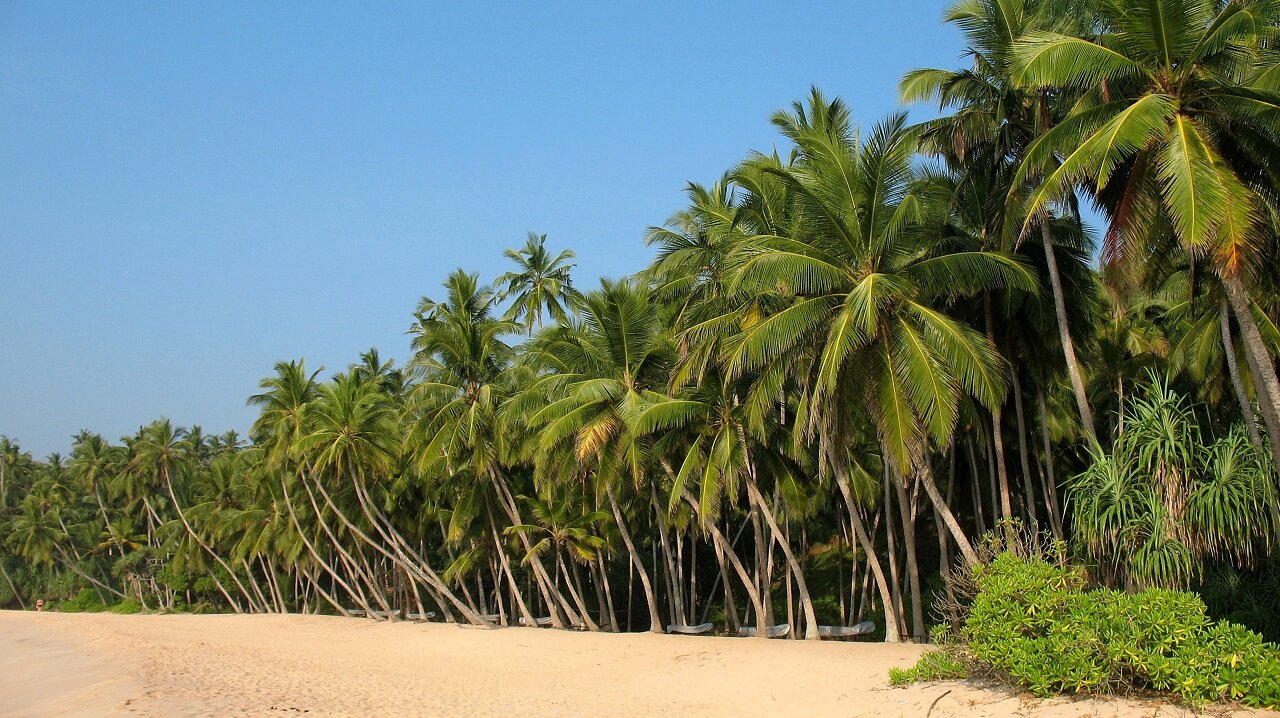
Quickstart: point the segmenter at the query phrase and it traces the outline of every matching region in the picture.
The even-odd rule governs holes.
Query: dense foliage
[[[1198,622],[1196,651],[1250,642],[1237,628],[1208,628],[1200,603],[1159,589],[1196,589],[1212,608],[1276,639],[1278,517],[1280,242],[1274,230],[1280,183],[1279,5],[1260,1],[960,0],[945,15],[965,34],[965,68],[909,72],[900,85],[904,101],[936,101],[943,116],[913,126],[899,113],[869,128],[854,127],[849,106],[816,90],[773,117],[781,150],[751,154],[710,185],[689,184],[687,205],[646,234],[655,258],[633,275],[585,290],[572,281],[573,256],[533,234],[493,283],[459,268],[412,313],[410,361],[399,367],[373,351],[329,377],[300,360],[279,362],[249,401],[260,413],[247,437],[157,421],[116,442],[82,431],[68,454],[38,460],[0,438],[0,605],[25,606],[42,597],[68,608],[355,613],[394,620],[414,615],[480,624],[540,621],[592,630],[641,630],[713,622],[726,631],[788,623],[787,636],[819,639],[824,627],[874,620],[884,640],[925,639],[928,606],[968,600],[949,567],[980,562],[983,536],[1019,521],[1060,538],[1109,592],[1066,591],[1062,610],[1086,636],[1137,606]],[[1104,216],[1101,252],[1079,209],[1087,201]],[[1045,667],[1027,685],[1072,687]],[[1125,665],[1155,688],[1173,674]],[[1111,685],[1081,662],[1080,686]],[[1022,650],[981,643],[974,651]]]
[[[894,671],[891,677],[895,684],[961,677],[975,673],[999,676],[1042,696],[1060,692],[1093,693],[1152,691],[1171,693],[1192,703],[1227,699],[1258,707],[1280,708],[1280,646],[1264,642],[1259,635],[1237,624],[1208,619],[1204,603],[1193,593],[1151,587],[1135,594],[1104,588],[1085,591],[1086,577],[1080,568],[1003,553],[990,563],[975,567],[974,578],[978,591],[952,647],[926,654],[913,669]]]

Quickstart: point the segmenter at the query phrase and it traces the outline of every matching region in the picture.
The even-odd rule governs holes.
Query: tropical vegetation
[[[1280,4],[1258,0],[958,0],[944,14],[964,35],[964,67],[910,71],[899,83],[904,103],[930,102],[938,116],[913,124],[904,112],[859,128],[847,103],[816,90],[773,116],[779,149],[752,153],[709,184],[689,183],[686,204],[645,234],[654,259],[630,276],[584,287],[573,275],[574,255],[534,233],[493,281],[459,268],[415,308],[408,332],[413,357],[400,366],[372,350],[333,374],[296,359],[279,362],[248,401],[260,413],[245,437],[156,421],[117,441],[81,431],[67,456],[31,457],[13,438],[0,439],[0,604],[25,607],[40,596],[68,608],[324,613],[613,631],[657,631],[709,622],[727,632],[786,623],[789,637],[819,639],[822,628],[873,620],[884,641],[928,640],[932,606],[962,604],[990,536],[1044,532],[1063,543],[1071,586],[1094,613],[1157,605],[1192,615],[1211,643],[1209,617],[1227,617],[1273,640],[1280,638],[1280,384],[1275,363],[1280,352]],[[1091,689],[1111,679],[1071,683],[1050,677],[1028,685]],[[1202,599],[1168,598],[1170,589],[1196,591]]]

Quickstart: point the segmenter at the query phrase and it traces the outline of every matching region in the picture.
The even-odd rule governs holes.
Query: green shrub
[[[977,591],[961,628],[951,638],[956,645],[949,650],[969,661],[974,672],[1002,678],[1043,697],[1056,693],[1104,693],[1153,690],[1173,694],[1190,703],[1233,699],[1255,707],[1280,708],[1280,649],[1240,625],[1210,620],[1202,600],[1196,594],[1152,588],[1132,595],[1109,589],[1085,590],[1085,576],[1079,568],[1003,554],[973,569],[972,580]],[[942,662],[928,653],[914,669],[891,674],[891,681],[932,680],[924,662]],[[963,665],[954,655],[952,662]]]
[[[99,612],[105,610],[106,606],[96,592],[91,589],[83,589],[73,598],[63,602],[57,606],[57,610],[64,612]]]
[[[933,650],[922,655],[915,666],[907,669],[897,668],[890,669],[889,676],[891,685],[900,686],[915,682],[922,682],[959,679],[967,677],[969,669],[965,661],[959,656],[944,650]]]
[[[107,609],[111,612],[121,614],[132,614],[139,613],[143,610],[141,605],[136,599],[125,599]]]

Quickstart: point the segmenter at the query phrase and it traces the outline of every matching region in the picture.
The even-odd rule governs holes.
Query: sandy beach
[[[1117,718],[1190,715],[1190,711],[1172,705],[1128,700],[1036,700],[1029,696],[957,682],[890,688],[885,675],[889,667],[910,665],[923,648],[909,645],[822,643],[676,636],[587,634],[527,628],[485,630],[444,624],[396,624],[317,616],[160,615],[142,616],[0,612],[0,716],[261,716],[299,714],[318,716],[651,716],[661,714],[699,716],[926,716],[1104,716]]]

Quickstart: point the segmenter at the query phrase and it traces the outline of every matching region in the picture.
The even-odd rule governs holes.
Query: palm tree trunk
[[[1011,494],[1005,457],[1003,438],[1003,419],[1004,397],[991,409],[993,438],[995,445],[996,464],[1000,502],[1001,516],[1006,521],[1012,520],[1012,507]],[[990,292],[984,292],[984,309],[986,328],[986,336],[993,347],[998,346],[995,335],[994,316]]]
[[[1268,436],[1276,466],[1280,467],[1280,382],[1268,350],[1252,314],[1252,306],[1240,278],[1236,275],[1222,280],[1228,298],[1240,329],[1242,341],[1253,378],[1259,389],[1257,396],[1268,432]]]
[[[621,536],[628,551],[631,561],[639,575],[648,606],[650,621],[650,631],[656,633],[666,633],[658,611],[656,597],[648,574],[636,549],[611,485],[607,485],[606,490],[607,497]]]
[[[609,631],[617,633],[619,629],[610,583],[605,562],[602,556],[598,553],[596,558],[598,569],[600,576],[600,584],[603,589],[605,600],[601,607],[607,606],[608,623]]]
[[[1025,499],[1025,508],[1028,519],[1034,524],[1037,519],[1037,504],[1032,477],[1027,439],[1025,413],[1019,369],[1015,366],[1012,373],[1013,383],[1014,402],[1018,433],[1019,454],[1024,485]]]
[[[176,497],[168,470],[165,466],[161,465],[160,470],[164,480],[175,509],[182,523],[187,531],[198,544],[226,570],[241,592],[252,609],[253,605],[253,599],[227,563],[196,533],[187,519]],[[232,608],[237,614],[241,612],[239,605],[232,601]],[[230,595],[226,596],[230,602]],[[149,503],[147,503],[148,509],[150,509]]]
[[[797,588],[800,594],[803,610],[806,622],[805,633],[805,640],[819,640],[818,625],[816,614],[803,572],[789,544],[789,537],[780,528],[773,513],[764,500],[754,476],[754,470],[748,458],[747,485],[749,499],[758,506],[762,514],[772,530],[796,580]]]
[[[583,624],[589,631],[599,632],[600,628],[593,620],[577,586],[574,582],[574,578],[564,564],[563,551],[557,546],[556,551],[557,568],[564,579],[566,588],[575,604]]]
[[[935,482],[932,468],[925,450],[921,447],[915,447],[912,452],[913,463],[918,477],[935,508],[939,513],[965,559],[968,564],[972,565],[978,563],[978,557],[964,533],[957,520],[942,496]]]
[[[654,481],[649,482],[651,502],[656,518],[661,549],[665,563],[668,593],[674,615],[672,617],[673,623],[686,624],[687,619],[676,567],[669,544],[667,526],[662,505],[658,497]]]
[[[1065,297],[1057,263],[1051,227],[1047,215],[1042,215],[1039,221],[1043,246],[1053,295],[1060,340],[1068,373],[1076,400],[1082,424],[1087,436],[1096,444],[1097,440],[1092,412],[1089,405],[1084,380],[1078,363],[1069,329],[1066,307]]]
[[[867,532],[854,500],[851,488],[842,466],[838,465],[834,468],[837,484],[844,500],[855,536],[862,546],[884,608],[885,616],[885,643],[899,643],[897,628],[899,620],[893,605],[892,594],[882,568],[873,543]]]
[[[531,626],[536,625],[535,617],[526,604],[524,597],[513,574],[508,557],[504,548],[490,509],[486,506],[493,538],[502,568],[513,590],[512,593],[516,600],[520,612],[526,623]]]
[[[531,567],[554,627],[564,629],[566,624],[561,612],[567,615],[574,613],[567,601],[557,588],[556,583],[548,573],[539,556],[532,551],[532,543],[524,530],[517,529],[515,532],[528,557],[527,561]],[[498,502],[508,516],[513,526],[520,526],[524,524],[521,518],[513,495],[506,484],[505,479],[495,472],[491,472],[491,479],[497,491]]]
[[[912,605],[912,638],[917,641],[924,641],[926,636],[923,601],[917,551],[914,521],[911,514],[908,496],[900,480],[896,476],[891,478],[897,496],[906,552],[907,566]]]
[[[13,594],[23,611],[27,610],[26,604],[8,572],[5,570],[3,559],[0,559],[0,575],[3,575]],[[4,461],[2,457],[0,457],[0,461]]]
[[[722,556],[732,565],[739,577],[758,616],[763,615],[765,611],[763,596],[759,591],[751,573],[747,571],[734,550],[714,521],[707,520],[701,513],[697,499],[686,489],[683,496],[684,500],[689,504],[699,518],[701,523],[711,535],[716,545],[720,547]],[[758,631],[758,636],[767,638],[767,634],[763,631]],[[726,578],[725,587],[730,586]]]
[[[1047,502],[1055,537],[1060,539],[1064,537],[1063,517],[1059,505],[1051,440],[1049,429],[1046,404],[1042,387],[1037,387],[1037,400],[1046,470]]]
[[[1246,391],[1240,372],[1235,352],[1235,348],[1230,329],[1229,305],[1227,300],[1224,296],[1219,303],[1219,321],[1224,350],[1224,354],[1230,378],[1250,440],[1258,450],[1263,450],[1264,446],[1257,425],[1251,402]]]
[[[281,485],[286,507],[296,531],[315,563],[331,576],[334,581],[347,591],[349,596],[354,596],[355,592],[319,554],[315,547],[308,537],[306,532],[300,524],[287,489],[288,478],[282,478]],[[340,604],[327,592],[323,590],[316,579],[312,578],[312,585],[345,617],[351,617],[350,611]],[[361,606],[367,611],[369,606]],[[317,521],[321,521],[318,514]]]

